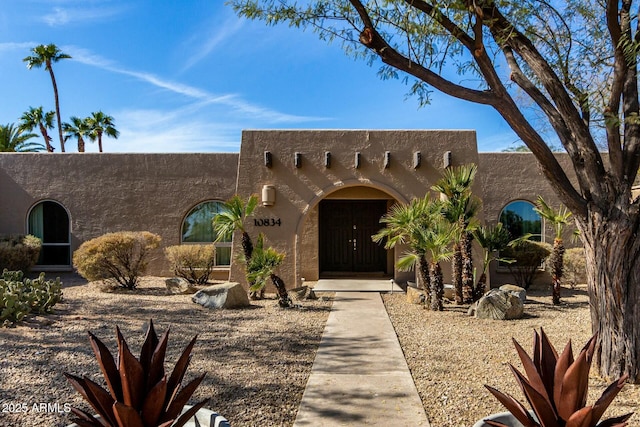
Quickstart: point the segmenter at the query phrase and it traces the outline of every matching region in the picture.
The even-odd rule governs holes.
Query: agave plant
[[[511,413],[525,427],[595,427],[607,408],[622,388],[627,378],[627,374],[610,385],[592,406],[586,406],[589,372],[597,338],[597,334],[590,339],[574,361],[571,340],[559,356],[542,329],[539,334],[534,332],[533,360],[514,339],[514,344],[524,367],[527,378],[510,364],[513,372],[536,416],[537,421],[519,401],[489,386],[485,386]],[[599,427],[625,427],[633,412],[625,415],[607,419],[598,424]],[[486,424],[497,427],[510,427],[499,422],[484,420]]]
[[[101,417],[98,418],[85,411],[75,408],[70,409],[78,418],[73,421],[79,426],[146,427],[181,427],[201,408],[207,403],[208,399],[201,401],[180,415],[183,408],[195,390],[204,378],[205,373],[180,389],[185,374],[191,358],[190,354],[197,337],[193,338],[182,353],[168,379],[165,373],[164,362],[167,346],[169,329],[158,339],[152,321],[150,321],[139,359],[135,358],[118,328],[116,327],[118,346],[117,360],[96,336],[89,332],[89,339],[108,387],[108,392],[86,376],[81,378],[67,373],[64,374],[72,385]]]

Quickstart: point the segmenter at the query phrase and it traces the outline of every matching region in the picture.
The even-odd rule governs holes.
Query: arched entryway
[[[51,267],[69,267],[71,263],[70,222],[69,216],[65,208],[57,202],[48,200],[40,202],[32,207],[28,216],[28,233],[41,239],[42,245],[39,259],[36,265]]]

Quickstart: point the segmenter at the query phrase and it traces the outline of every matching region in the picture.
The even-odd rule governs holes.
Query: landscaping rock
[[[444,298],[454,302],[455,299],[455,288],[453,285],[449,284],[444,284]]]
[[[205,307],[214,309],[237,308],[249,306],[250,304],[246,290],[238,283],[231,282],[210,286],[202,289],[192,296],[192,301]]]
[[[185,279],[178,277],[173,277],[165,280],[166,287],[169,294],[194,294],[197,290],[194,286]]]
[[[524,313],[524,305],[519,297],[508,291],[497,289],[493,289],[488,292],[478,301],[475,316],[476,318],[498,320],[509,320],[521,318]]]
[[[413,304],[423,304],[426,299],[425,292],[415,287],[407,286],[406,295],[407,302]]]
[[[517,296],[524,303],[525,303],[527,294],[526,289],[523,288],[515,285],[509,284],[505,284],[507,285],[503,285],[498,289],[510,292]]]
[[[477,309],[477,305],[478,303],[477,301],[470,305],[470,306],[467,312],[467,315],[471,317],[474,317],[476,313]]]
[[[299,301],[306,300],[314,300],[318,299],[312,288],[308,286],[300,286],[302,287],[294,288],[289,290],[290,295],[295,299]]]

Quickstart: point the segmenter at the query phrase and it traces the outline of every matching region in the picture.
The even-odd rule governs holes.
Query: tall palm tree
[[[456,224],[459,235],[455,237],[452,260],[452,280],[456,293],[456,303],[461,304],[472,300],[474,286],[473,281],[472,238],[471,232],[477,225],[474,219],[480,208],[480,200],[472,194],[471,189],[478,167],[474,164],[460,166],[445,169],[443,177],[431,188],[445,196],[443,207],[443,214],[449,223]]]
[[[264,248],[264,236],[261,232],[258,236],[256,244],[251,258],[247,265],[247,275],[248,281],[252,284],[250,288],[251,292],[257,293],[263,290],[266,284],[266,280],[270,279],[277,290],[279,301],[279,305],[284,308],[292,306],[292,302],[289,296],[284,281],[274,273],[283,260],[285,255],[277,251],[271,247]]]
[[[81,119],[75,116],[70,117],[71,123],[63,123],[62,127],[65,133],[64,140],[66,141],[71,138],[77,139],[78,148],[78,152],[82,153],[85,152],[85,144],[84,137],[89,134],[89,128],[86,119]]]
[[[557,210],[551,208],[543,198],[539,196],[534,210],[542,217],[553,225],[555,233],[553,248],[549,257],[549,261],[551,265],[552,281],[552,301],[554,305],[560,304],[561,292],[561,280],[563,273],[563,258],[565,250],[562,235],[563,230],[572,214],[564,207]]]
[[[417,267],[421,285],[427,294],[427,299],[430,295],[429,265],[426,250],[420,240],[422,236],[421,229],[428,227],[433,220],[434,215],[440,215],[438,204],[431,200],[429,193],[424,198],[414,199],[408,204],[395,204],[386,215],[381,218],[380,223],[385,224],[384,228],[371,237],[374,242],[385,242],[385,249],[395,248],[399,244],[406,244],[409,248],[409,252],[404,255],[404,261],[399,262],[399,267],[403,270],[410,270]]]
[[[30,106],[28,111],[22,114],[19,125],[21,130],[31,132],[37,127],[39,130],[45,142],[47,152],[53,152],[54,148],[51,144],[51,138],[48,133],[48,130],[53,129],[54,125],[54,111],[44,112],[42,106],[35,108]]]
[[[37,152],[45,150],[45,146],[39,143],[29,141],[30,139],[38,137],[33,133],[23,133],[23,130],[19,127],[17,127],[13,124],[8,124],[6,125],[0,125],[0,152]]]
[[[90,131],[88,135],[91,141],[95,141],[97,138],[100,153],[103,153],[102,138],[103,135],[117,139],[119,135],[119,131],[115,127],[114,121],[113,117],[105,114],[101,111],[93,112],[90,117],[86,118]]]
[[[45,69],[49,72],[53,86],[57,120],[59,137],[60,140],[61,152],[65,152],[61,121],[59,102],[58,91],[52,64],[64,59],[70,59],[71,56],[62,52],[55,44],[50,44],[46,45],[39,45],[31,49],[32,55],[24,58],[23,61],[26,62],[28,69],[34,68],[39,68],[44,65]]]
[[[457,224],[450,223],[443,219],[439,219],[433,223],[427,228],[422,230],[423,235],[421,239],[430,257],[431,310],[436,311],[442,311],[444,307],[443,302],[444,290],[443,277],[440,262],[450,260],[453,253],[450,247],[451,242],[459,232]]]
[[[511,263],[515,260],[504,258],[500,258],[498,253],[508,247],[511,242],[511,236],[508,230],[500,222],[492,227],[487,227],[483,226],[477,228],[472,232],[475,239],[484,251],[482,272],[474,289],[473,297],[473,301],[476,301],[482,297],[486,290],[486,285],[487,273],[490,263],[495,260],[507,263]]]

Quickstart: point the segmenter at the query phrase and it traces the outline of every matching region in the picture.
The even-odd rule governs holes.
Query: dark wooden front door
[[[370,237],[381,229],[381,225],[378,220],[387,212],[387,200],[325,200],[320,203],[319,215],[320,233],[320,272],[386,272],[386,251],[383,246],[373,242]]]

